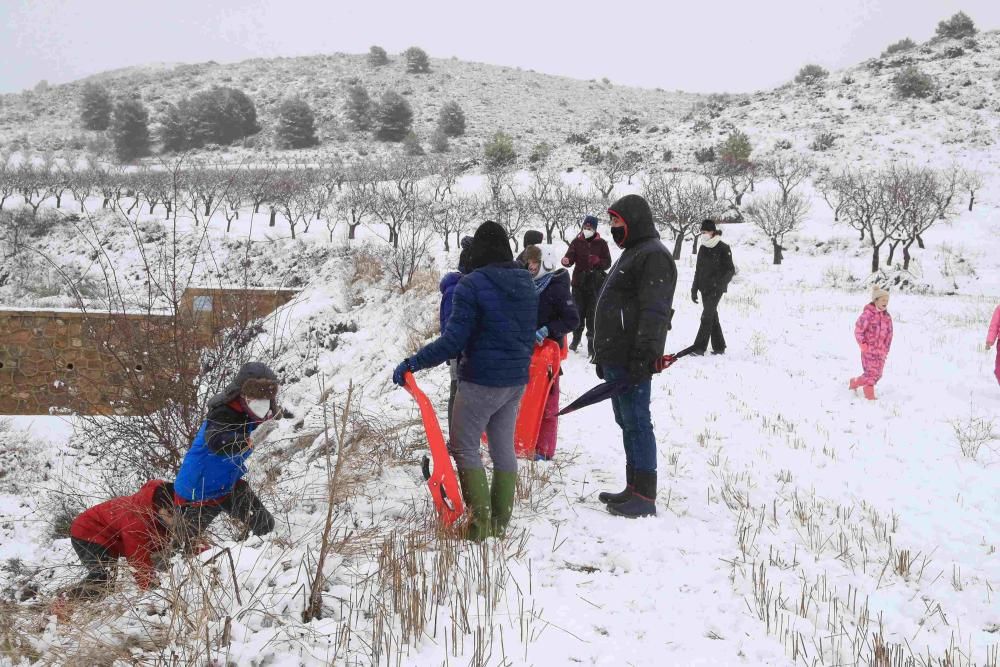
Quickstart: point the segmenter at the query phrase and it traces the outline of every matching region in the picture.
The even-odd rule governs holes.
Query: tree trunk
[[[921,235],[917,234],[916,236],[916,240],[918,244],[918,246],[921,250],[925,249],[924,241],[923,240]],[[911,243],[909,244],[912,244],[912,240]]]
[[[674,241],[673,254],[673,258],[675,261],[680,259],[681,253],[684,237],[682,233],[676,233]]]
[[[786,204],[788,200],[789,192],[786,188],[782,188],[782,203]],[[835,212],[835,223],[837,217],[836,210]]]
[[[291,232],[291,236],[293,240],[296,238],[296,223],[290,220],[289,219],[289,224]]]
[[[139,199],[135,199],[126,212],[126,215],[129,215],[133,211],[137,204]]]
[[[348,224],[349,233],[348,231],[348,240],[355,240],[356,236],[356,230],[361,223]]]
[[[880,254],[881,244],[873,246],[871,268],[871,272],[875,273],[879,270],[880,262]]]
[[[255,202],[254,205],[254,212],[255,214],[259,213],[259,209],[262,202]]]
[[[783,258],[782,247],[777,239],[772,238],[773,254],[773,265],[781,265]]]
[[[909,251],[910,247],[914,240],[910,240],[903,248],[903,259],[904,257],[903,269],[908,271],[911,259],[911,255]]]
[[[205,215],[207,219],[211,214],[211,205],[213,198],[210,197],[205,200],[204,216]]]
[[[169,219],[173,209],[173,204],[169,201],[164,202],[164,203],[166,210],[166,214]]]
[[[863,242],[865,239],[865,230],[862,228],[860,232],[860,236],[859,240]]]
[[[155,209],[158,204],[158,200],[151,200],[147,203],[149,203],[149,211],[151,215],[154,213]]]
[[[230,218],[229,216],[226,216],[227,225],[226,226],[226,234],[230,233],[231,225],[232,222],[234,218]]]
[[[274,227],[276,224],[276,210],[272,207],[271,209],[270,207],[269,227]]]
[[[737,207],[741,206],[742,200],[744,193],[741,192],[736,194],[735,203]]]
[[[61,208],[61,202],[62,194],[58,193],[55,195],[56,207],[57,209]]]
[[[449,238],[449,234],[445,233],[443,236],[444,240],[444,248],[445,252],[450,252]]]
[[[975,193],[970,193],[970,195],[968,209],[969,212],[972,212],[975,199]]]
[[[692,250],[691,254],[696,255],[698,250],[697,243],[697,236],[695,236],[692,240],[692,247],[691,245]]]
[[[891,268],[896,248],[898,244],[895,243],[890,244],[890,249],[889,254],[887,260],[887,266]]]
[[[8,197],[8,195],[3,195],[5,196],[0,197],[0,210],[3,210],[3,207],[5,202]]]

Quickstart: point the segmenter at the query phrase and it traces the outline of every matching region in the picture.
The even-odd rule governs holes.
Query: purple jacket
[[[461,272],[451,272],[442,277],[439,287],[442,295],[439,311],[440,325],[440,331],[444,331],[451,314],[453,303],[453,294],[456,286],[463,276]]]
[[[539,297],[537,328],[544,326],[548,327],[548,337],[562,344],[564,336],[576,329],[579,323],[579,314],[571,293],[571,283],[568,271],[561,269],[553,274],[551,280]]]

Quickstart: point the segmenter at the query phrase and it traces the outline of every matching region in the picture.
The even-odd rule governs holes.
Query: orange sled
[[[522,398],[516,423],[514,443],[516,455],[521,458],[534,459],[537,441],[544,413],[546,402],[555,379],[559,374],[563,351],[558,342],[547,338],[542,345],[535,348],[529,367],[529,380]]]
[[[436,414],[428,398],[417,386],[412,373],[408,372],[404,376],[405,388],[413,397],[417,403],[425,429],[431,456],[424,456],[422,463],[422,470],[438,514],[445,525],[451,525],[462,515],[464,508],[460,487]],[[431,467],[431,458],[433,462],[433,471]]]

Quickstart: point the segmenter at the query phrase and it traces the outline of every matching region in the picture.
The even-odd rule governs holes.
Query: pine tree
[[[122,99],[114,106],[110,129],[116,155],[120,161],[127,162],[150,154],[150,138],[148,126],[149,114],[139,99]]]
[[[418,47],[414,46],[407,49],[403,54],[407,64],[406,69],[407,73],[430,73],[430,65],[427,53]]]
[[[159,137],[164,152],[178,152],[186,150],[191,143],[188,135],[189,115],[189,101],[185,99],[175,104],[169,104],[160,119]]]
[[[401,141],[411,129],[413,113],[409,104],[400,94],[393,91],[387,91],[382,97],[377,107],[375,114],[376,137],[381,140],[392,141]]]
[[[293,98],[284,101],[279,108],[276,141],[278,148],[302,148],[312,146],[318,143],[315,130],[315,116],[309,104],[301,98]]]
[[[217,86],[208,90],[199,92],[193,95],[185,106],[188,112],[187,131],[190,147],[198,148],[210,143],[226,145],[256,133],[261,129],[257,121],[255,106],[246,94],[237,89]]]
[[[438,126],[446,135],[451,137],[464,135],[466,127],[466,121],[464,113],[456,101],[449,101],[441,109],[438,122]]]
[[[752,147],[747,134],[737,130],[730,133],[725,140],[719,146],[717,152],[719,159],[729,164],[738,165],[743,165],[749,163]]]
[[[426,154],[420,143],[419,139],[414,132],[410,131],[405,136],[402,143],[405,154],[411,156],[420,156]]]
[[[349,88],[347,92],[347,100],[345,104],[345,113],[349,126],[356,131],[366,131],[371,129],[372,125],[373,105],[368,93],[365,88],[359,85],[356,85]]]
[[[83,86],[80,101],[80,115],[83,127],[89,130],[105,131],[109,127],[113,105],[111,94],[102,86],[93,82],[89,82]]]
[[[389,60],[388,56],[384,48],[376,45],[370,47],[368,58],[368,64],[374,67],[380,67],[388,64]]]

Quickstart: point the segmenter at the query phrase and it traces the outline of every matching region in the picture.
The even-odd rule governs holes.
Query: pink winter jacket
[[[987,337],[987,344],[994,344],[1000,336],[1000,305],[994,311],[988,330]]]
[[[879,311],[873,303],[869,303],[864,309],[855,326],[855,337],[863,353],[885,358],[888,353],[891,345],[893,334],[893,328],[892,319],[888,311]]]

